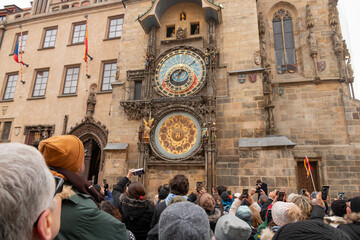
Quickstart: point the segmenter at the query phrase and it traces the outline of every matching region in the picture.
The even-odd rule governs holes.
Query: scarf
[[[181,195],[176,195],[172,193],[168,193],[170,194],[166,197],[165,202],[165,203],[167,207],[169,203],[173,197],[179,196]],[[183,196],[181,197],[184,197],[187,201],[188,197],[185,195]]]

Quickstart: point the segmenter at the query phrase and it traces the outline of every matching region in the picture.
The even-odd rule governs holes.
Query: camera
[[[200,192],[203,187],[202,182],[197,182],[196,185],[196,191],[199,192]]]
[[[248,198],[248,189],[243,189],[242,196],[242,198]]]
[[[322,195],[322,200],[327,200],[327,198],[329,191],[329,186],[322,186],[322,191],[321,189]]]
[[[276,200],[280,201],[283,201],[285,194],[285,192],[281,191],[282,192],[278,191],[277,190],[276,195],[278,195],[278,199]]]
[[[144,174],[145,174],[145,170],[142,168],[138,168],[140,169],[136,169],[132,171],[134,173],[132,174],[136,176],[140,176]]]

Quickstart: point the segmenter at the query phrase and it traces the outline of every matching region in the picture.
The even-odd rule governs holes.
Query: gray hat
[[[234,215],[230,214],[221,217],[218,221],[216,225],[215,232],[215,237],[216,239],[225,240],[248,240],[251,234],[252,230],[250,226],[244,221],[240,219]]]
[[[167,240],[171,239],[182,240],[210,240],[210,226],[209,222],[208,217],[204,209],[197,205],[190,202],[178,202],[180,203],[173,204],[167,207],[162,213],[160,217],[159,226],[159,240]]]

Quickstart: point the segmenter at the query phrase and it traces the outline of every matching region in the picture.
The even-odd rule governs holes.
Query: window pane
[[[9,140],[10,133],[11,127],[12,122],[5,122],[4,125],[2,134],[1,139],[2,141],[6,141]]]
[[[46,87],[48,78],[48,71],[41,71],[37,72],[36,78],[34,86],[33,97],[44,96],[45,94]]]
[[[73,68],[68,68],[66,72],[65,82],[63,92],[63,94],[75,94],[77,89],[78,80],[79,74],[79,67],[71,67]]]
[[[101,90],[104,91],[110,90],[112,89],[111,84],[112,83],[115,81],[116,65],[116,61],[115,63],[108,63],[104,64],[103,73],[102,86]]]
[[[136,81],[135,83],[134,96],[134,100],[141,100],[141,94],[142,86],[142,82],[140,81]]]
[[[273,24],[274,34],[281,34],[282,32],[282,30],[281,21],[273,21]]]
[[[115,19],[111,19],[110,21],[108,34],[108,38],[120,37],[122,32],[122,28],[123,20],[122,18],[119,18]]]
[[[9,75],[4,94],[3,98],[4,100],[9,99],[13,99],[16,86],[18,75]]]
[[[81,24],[83,25],[75,25],[74,28],[73,36],[72,41],[73,45],[75,43],[80,43],[84,42],[85,35],[86,29],[86,24]]]

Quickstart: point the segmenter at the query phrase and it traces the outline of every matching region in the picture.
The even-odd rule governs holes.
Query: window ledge
[[[11,142],[10,138],[9,140],[0,140],[0,143],[7,143]]]
[[[54,49],[56,47],[48,47],[44,48],[40,48],[36,50],[38,51],[50,49]]]
[[[100,94],[111,94],[112,93],[112,89],[111,91],[101,91],[96,93],[97,95]]]
[[[15,54],[13,52],[9,54],[9,56],[13,56]],[[20,54],[24,54],[24,50],[22,53],[18,53]]]
[[[120,37],[108,38],[104,38],[103,41],[107,41],[112,40],[121,39],[121,35]]]
[[[62,95],[56,96],[59,98],[74,97],[77,97],[77,94],[70,94],[64,95],[66,94]]]
[[[40,96],[42,97],[32,97],[26,99],[28,100],[32,100],[45,99],[45,96]]]
[[[0,100],[0,104],[2,102],[13,102],[15,100],[13,99],[2,99],[4,100]]]
[[[83,45],[84,43],[85,42],[81,42],[77,43],[72,43],[67,45],[68,47],[71,46]]]

